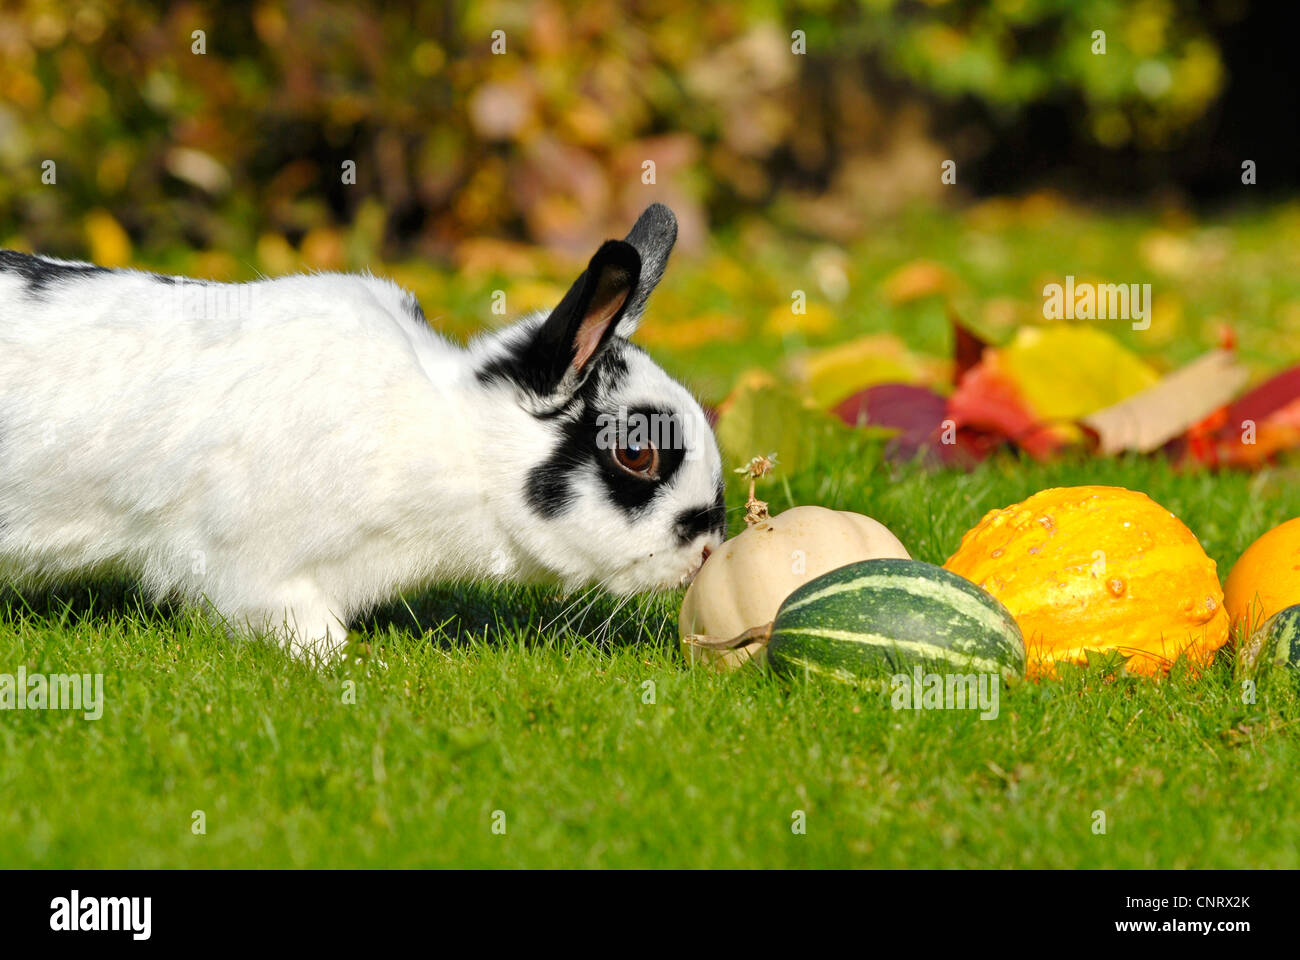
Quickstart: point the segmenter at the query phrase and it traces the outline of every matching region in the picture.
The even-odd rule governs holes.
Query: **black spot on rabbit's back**
[[[38,297],[58,284],[114,274],[145,277],[158,283],[175,286],[180,285],[215,286],[214,281],[174,276],[144,271],[111,269],[87,263],[53,260],[49,258],[7,250],[0,250],[0,274],[9,273],[17,275],[26,282],[25,293],[32,297]]]
[[[407,293],[404,302],[404,306],[409,317],[420,325],[427,325],[427,321],[426,316],[417,298],[412,294]]]
[[[40,294],[54,284],[110,273],[108,269],[90,264],[58,261],[8,250],[0,250],[0,273],[9,273],[17,275],[25,281],[27,294],[35,296]]]

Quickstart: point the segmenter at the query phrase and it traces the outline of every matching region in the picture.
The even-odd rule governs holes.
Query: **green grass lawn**
[[[675,649],[679,594],[586,604],[545,591],[450,588],[396,601],[363,624],[377,656],[318,672],[265,645],[235,644],[185,611],[151,608],[125,586],[111,584],[0,598],[0,672],[103,673],[107,705],[99,721],[56,711],[0,712],[0,866],[148,867],[326,866],[605,867],[1300,867],[1300,699],[1286,683],[1261,686],[1255,704],[1243,703],[1227,654],[1198,678],[1176,671],[1168,680],[1108,679],[1098,668],[1004,690],[996,720],[956,711],[895,712],[884,695],[814,683],[789,686],[766,674],[715,675],[687,667]],[[1300,512],[1300,477],[1288,467],[1257,474],[1180,472],[1155,459],[1075,460],[1046,466],[1004,457],[964,474],[882,464],[877,442],[865,437],[770,485],[772,510],[809,502],[867,513],[888,525],[919,559],[941,563],[985,512],[1054,485],[1105,483],[1143,490],[1184,520],[1219,564],[1221,576],[1255,536]],[[955,266],[971,299],[1015,296],[1032,305],[1034,279],[1052,271],[1144,281],[1136,239],[1147,227],[1120,220],[1045,224],[1043,237],[1010,229],[968,263],[962,240],[926,220],[854,253],[854,290],[840,334],[895,328],[921,349],[942,350],[943,309],[929,304],[891,313],[872,300],[871,286],[904,256],[926,255]],[[1300,290],[1290,253],[1268,260],[1261,239],[1296,232],[1295,215],[1222,225],[1241,265],[1178,287],[1184,333],[1159,344],[1133,343],[1172,364],[1212,345],[1205,331],[1218,319],[1241,320],[1246,358],[1276,364],[1297,351],[1283,336]],[[664,352],[673,369],[716,397],[743,364],[773,362],[787,346],[757,339],[743,347]],[[766,292],[737,303],[714,291],[710,309],[734,310],[759,324]],[[668,305],[690,299],[708,268],[687,263]],[[1106,833],[1095,833],[1096,811],[1105,812]],[[207,832],[192,832],[198,810]]]
[[[383,658],[317,672],[268,647],[235,644],[186,614],[145,607],[126,589],[9,599],[0,632],[0,663],[34,672],[103,672],[107,707],[98,722],[54,711],[0,715],[0,856],[5,866],[697,866],[1300,867],[1299,700],[1283,685],[1261,687],[1255,705],[1243,704],[1226,658],[1197,679],[1107,681],[1098,670],[1004,691],[996,720],[956,711],[894,712],[886,696],[818,684],[789,687],[765,674],[719,676],[685,667],[674,647],[677,595],[642,599],[622,610],[601,599],[583,616],[547,592],[466,589],[427,594],[382,610],[365,625]],[[1181,475],[1144,460],[1046,467],[1008,462],[968,475],[890,471],[862,452],[815,479],[791,483],[792,500],[869,511],[890,525],[922,559],[941,561],[986,509],[1054,484],[1105,482],[1143,489],[1185,518],[1223,567],[1259,532],[1300,512],[1300,485],[1284,475]],[[791,832],[796,810],[806,813],[806,833]],[[1092,832],[1097,810],[1106,812],[1106,834]],[[197,810],[204,811],[206,834],[191,832]]]

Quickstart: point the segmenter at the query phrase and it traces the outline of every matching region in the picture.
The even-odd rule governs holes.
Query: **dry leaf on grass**
[[[1230,401],[1247,380],[1248,373],[1230,351],[1214,350],[1167,376],[1154,385],[1120,402],[1083,418],[1081,423],[1098,437],[1098,453],[1109,454],[1125,451],[1151,452],[1178,436]]]

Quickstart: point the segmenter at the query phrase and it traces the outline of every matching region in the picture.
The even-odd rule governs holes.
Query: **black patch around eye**
[[[0,272],[16,274],[25,281],[28,295],[37,296],[52,284],[112,272],[106,268],[80,263],[59,263],[35,256],[7,250],[0,250]]]
[[[564,425],[561,441],[549,458],[530,472],[526,486],[526,500],[538,514],[545,518],[557,516],[569,508],[576,497],[572,479],[593,464],[610,500],[632,516],[650,504],[664,483],[669,482],[685,458],[685,435],[678,417],[665,410],[646,407],[628,409],[628,439],[636,439],[632,431],[635,417],[643,418],[651,440],[659,449],[659,467],[657,477],[650,479],[631,475],[614,461],[614,448],[607,444],[610,431],[591,401],[583,402],[580,416]]]
[[[714,502],[709,505],[688,509],[679,514],[675,523],[674,530],[681,543],[688,544],[699,535],[707,533],[716,533],[722,537],[726,536],[726,512],[723,483],[719,477]]]

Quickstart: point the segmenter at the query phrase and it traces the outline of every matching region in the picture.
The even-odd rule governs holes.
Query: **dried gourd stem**
[[[692,635],[686,639],[693,645],[709,649],[733,649],[747,645],[753,642],[759,642],[766,643],[770,638],[773,625],[773,621],[766,624],[751,628],[732,638],[724,638],[701,635]]]
[[[756,481],[770,472],[777,464],[777,453],[772,453],[765,457],[761,456],[754,457],[747,465],[736,469],[736,473],[749,475],[749,491],[746,507],[745,521],[747,526],[754,526],[770,518],[767,502],[758,500],[756,496]]]

